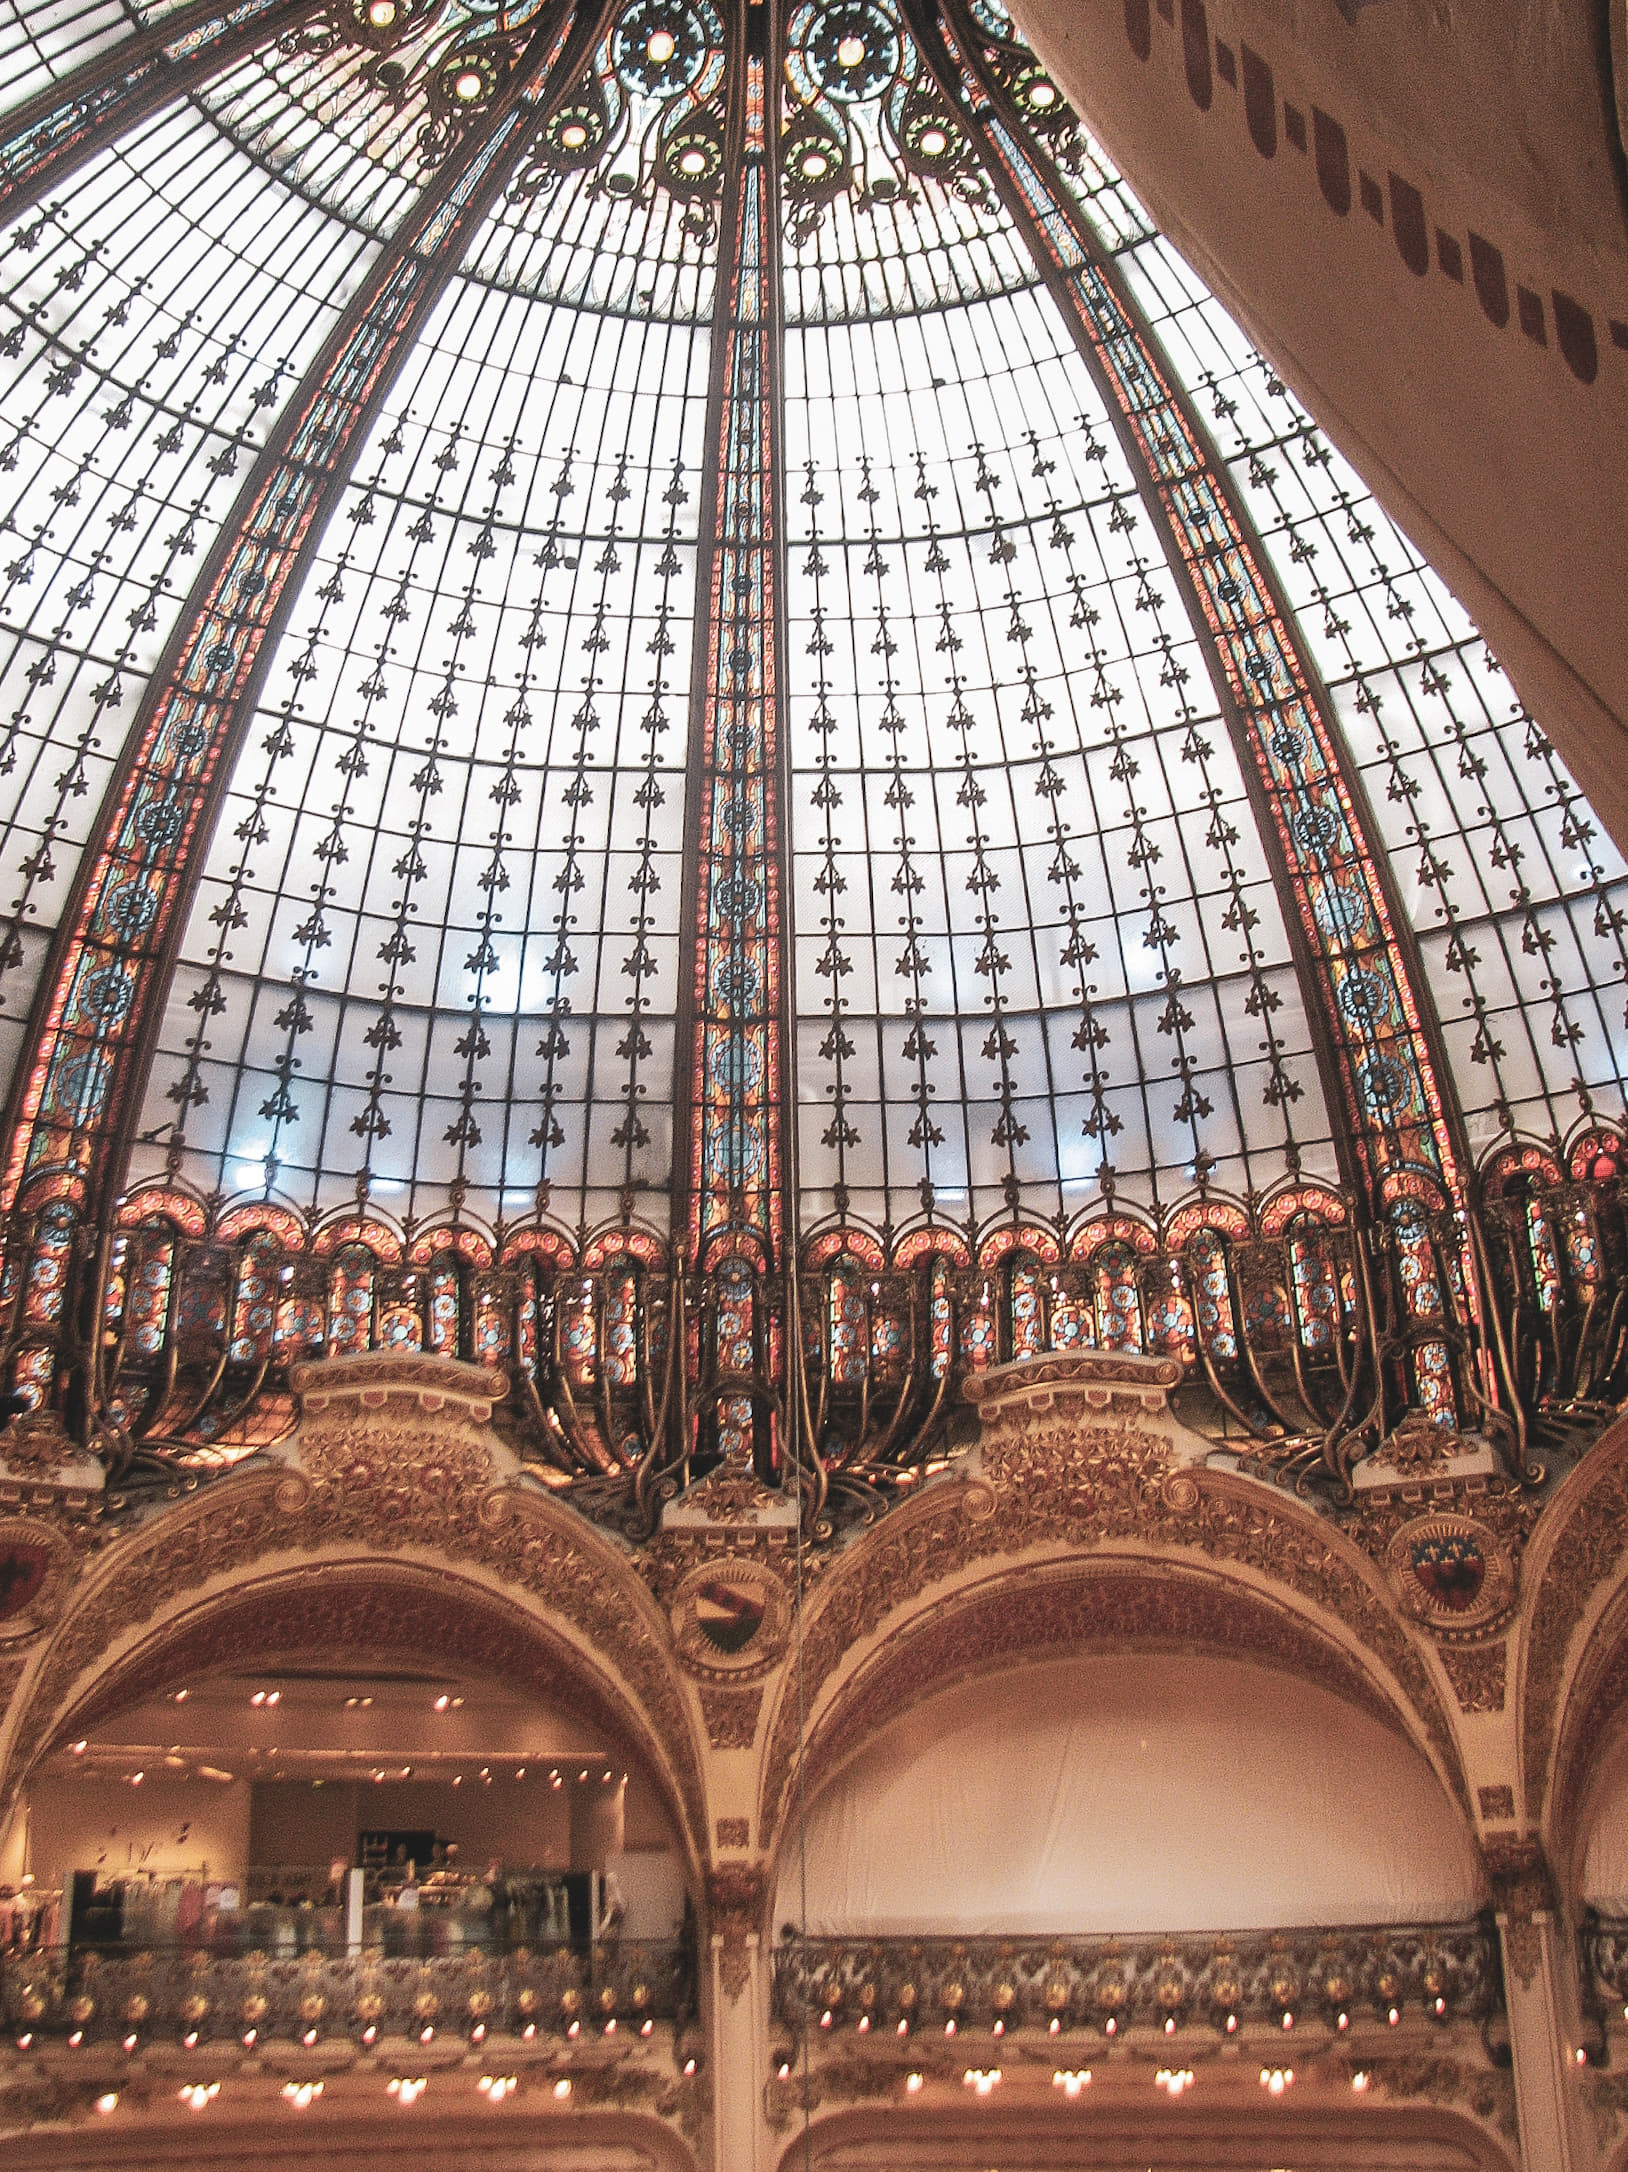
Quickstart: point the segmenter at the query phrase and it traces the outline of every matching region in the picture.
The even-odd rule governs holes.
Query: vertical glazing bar
[[[1381,1215],[1398,1197],[1421,1194],[1463,1217],[1467,1202],[1463,1162],[1421,971],[1374,850],[1338,730],[1258,549],[1161,354],[1068,203],[1067,188],[1004,112],[1004,102],[968,60],[922,25],[919,34],[945,90],[965,113],[990,174],[1124,420],[1204,638],[1218,660],[1228,705],[1269,818],[1271,835],[1314,975],[1338,1085],[1329,1102],[1346,1110],[1352,1150],[1372,1214]]]
[[[695,776],[700,844],[692,991],[689,1250],[696,1262],[719,1251],[718,1237],[737,1236],[765,1269],[781,1264],[786,1238],[782,992],[784,891],[780,862],[777,520],[778,382],[775,217],[765,139],[765,62],[753,53],[745,61],[742,156],[726,183],[724,266],[715,321],[713,408],[708,427],[716,492],[699,580],[705,632],[698,645],[699,767]]]

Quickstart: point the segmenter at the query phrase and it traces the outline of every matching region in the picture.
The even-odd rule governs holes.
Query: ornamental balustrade
[[[308,1227],[288,1209],[256,1205],[217,1215],[178,1190],[138,1191],[99,1239],[57,1198],[37,1206],[0,1291],[5,1376],[19,1410],[53,1405],[113,1465],[221,1465],[281,1437],[297,1422],[288,1372],[300,1360],[375,1349],[418,1350],[487,1364],[505,1385],[496,1420],[521,1455],[586,1506],[648,1529],[662,1497],[726,1460],[778,1485],[794,1462],[817,1476],[829,1523],[875,1507],[974,1435],[963,1386],[982,1369],[1052,1350],[1172,1354],[1184,1367],[1176,1404],[1185,1422],[1285,1477],[1340,1476],[1410,1413],[1490,1437],[1513,1469],[1525,1470],[1544,1431],[1592,1422],[1624,1393],[1628,1241],[1621,1142],[1591,1127],[1561,1160],[1536,1148],[1504,1150],[1483,1170],[1470,1236],[1492,1316],[1478,1322],[1463,1288],[1464,1231],[1439,1198],[1404,1196],[1380,1226],[1361,1227],[1347,1196],[1303,1182],[1248,1210],[1222,1198],[1192,1202],[1160,1225],[1123,1211],[1061,1230],[1015,1221],[973,1243],[951,1224],[922,1224],[889,1244],[859,1229],[828,1229],[804,1245],[797,1275],[774,1274],[745,1246],[696,1273],[652,1234],[623,1226],[579,1246],[558,1229],[528,1227],[499,1245],[467,1226],[403,1233],[367,1214]],[[90,1317],[69,1310],[75,1281],[99,1293]]]
[[[1115,1938],[786,1938],[774,1955],[773,2013],[787,2031],[888,2031],[1064,2032],[1197,2027],[1229,2034],[1251,2022],[1291,2028],[1299,2018],[1342,2030],[1358,2019],[1396,2023],[1410,2010],[1441,2023],[1486,2021],[1504,2003],[1496,1931],[1488,1917],[1456,1925],[1361,1927]]]
[[[0,1959],[0,2008],[9,2035],[83,2048],[111,2044],[261,2045],[346,2040],[361,2046],[405,2037],[426,2045],[437,2037],[555,2037],[571,2041],[621,2030],[649,2034],[656,2024],[683,2024],[694,2005],[694,1960],[678,1942],[623,1941],[580,1952],[567,1947],[490,1956],[470,1952],[424,1959],[323,1951],[280,1960],[261,1952],[233,1955],[176,1947],[102,1952],[77,1948]]]

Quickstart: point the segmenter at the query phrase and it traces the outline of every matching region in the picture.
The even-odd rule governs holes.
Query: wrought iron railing
[[[14,1217],[0,1292],[0,1388],[101,1455],[116,1478],[138,1460],[163,1466],[223,1462],[277,1438],[296,1422],[290,1369],[309,1357],[378,1348],[418,1349],[486,1364],[504,1383],[494,1419],[546,1479],[635,1535],[652,1527],[662,1497],[723,1462],[776,1485],[795,1465],[827,1526],[876,1509],[974,1429],[961,1389],[984,1367],[1051,1350],[1159,1353],[1180,1362],[1177,1408],[1187,1422],[1289,1480],[1343,1482],[1355,1460],[1410,1417],[1488,1436],[1513,1474],[1530,1475],[1547,1440],[1586,1437],[1628,1392],[1628,1159],[1614,1134],[1596,1129],[1572,1143],[1564,1162],[1538,1148],[1506,1150],[1481,1172],[1478,1208],[1467,1220],[1424,1192],[1396,1198],[1381,1222],[1364,1224],[1349,1196],[1303,1181],[1246,1208],[1218,1197],[1192,1201],[1161,1222],[1123,1210],[1056,1227],[1013,1220],[974,1236],[929,1220],[887,1243],[858,1228],[829,1229],[804,1246],[795,1274],[734,1253],[697,1274],[653,1234],[619,1226],[586,1243],[534,1226],[497,1245],[471,1228],[440,1227],[411,1238],[364,1214],[311,1227],[280,1205],[216,1211],[173,1188],[138,1191],[104,1234],[83,1229],[66,1199],[47,1199]]]
[[[1439,2021],[1483,2020],[1503,2004],[1498,1935],[1489,1917],[1452,1925],[1325,1929],[1111,1938],[785,1939],[774,1955],[774,2013],[788,2030],[1040,2032],[1091,2031],[1112,2034],[1140,2025],[1170,2033],[1188,2026],[1229,2033],[1249,2023],[1321,2020],[1337,2030],[1363,2018],[1396,2022],[1409,2012]]]
[[[434,1958],[312,1951],[282,1960],[261,1952],[233,1956],[186,1948],[52,1950],[0,1958],[0,2008],[9,2037],[20,2043],[121,2044],[130,2049],[151,2041],[256,2045],[276,2041],[310,2046],[335,2037],[362,2044],[404,2037],[427,2045],[438,2035],[483,2042],[489,2035],[577,2038],[683,2023],[694,2010],[694,1958],[680,1942],[619,1942],[586,1948],[521,1949],[495,1958],[474,1952]]]

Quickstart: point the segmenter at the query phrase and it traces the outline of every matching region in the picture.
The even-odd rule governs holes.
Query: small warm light
[[[484,2042],[487,2032],[487,2028],[485,2022],[479,2022],[470,2030],[470,2039],[473,2044],[478,2045]]]
[[[433,2025],[427,2025],[420,2031],[419,2040],[421,2044],[426,2046],[432,2042],[435,2034]]]
[[[1105,2024],[1105,2034],[1112,2038],[1117,2032],[1117,2017],[1110,2015]]]
[[[1575,2063],[1580,2067],[1587,2065],[1587,2052],[1585,2047],[1579,2045],[1575,2050],[1574,2055]]]
[[[927,157],[934,158],[941,156],[947,148],[948,138],[943,130],[935,127],[924,131],[920,139],[920,148]]]
[[[245,2049],[253,2049],[257,2039],[257,2029],[251,2027],[243,2034],[242,2041]]]
[[[1053,2087],[1059,2089],[1069,2098],[1078,2097],[1092,2082],[1092,2071],[1088,2070],[1055,2070],[1053,2077]]]
[[[133,2053],[137,2047],[138,2039],[136,2033],[132,2032],[122,2040],[122,2049],[128,2054]]]
[[[791,2073],[791,2066],[789,2061],[782,2061],[777,2070],[777,2078],[782,2081],[787,2080]]]
[[[220,2085],[218,2081],[206,2085],[202,2084],[184,2085],[178,2092],[179,2100],[195,2111],[201,2111],[218,2096]]]
[[[1195,2078],[1193,2070],[1185,2068],[1177,2070],[1162,2068],[1155,2074],[1155,2085],[1165,2090],[1172,2099],[1178,2098],[1193,2085]]]
[[[653,2020],[648,2018],[641,2024],[640,2033],[641,2037],[648,2038],[653,2032]]]
[[[616,2032],[617,2025],[616,2020],[613,2016],[605,2023],[603,2033],[606,2037],[613,2036]]]
[[[957,2023],[952,2016],[946,2023],[944,2032],[947,2038],[954,2038],[957,2033]]]
[[[909,2032],[909,2022],[907,2017],[902,2017],[897,2026],[897,2034],[901,2037],[907,2036]]]
[[[282,2095],[293,2108],[300,2110],[307,2109],[313,2101],[321,2096],[324,2084],[321,2080],[297,2082],[290,2081],[283,2085]]]
[[[1371,2076],[1366,2070],[1358,2070],[1352,2073],[1351,2082],[1352,2091],[1359,2094],[1366,2093],[1370,2086]]]
[[[249,1700],[252,1706],[261,1707],[267,1702],[265,1690],[260,1690],[251,1694]]]
[[[396,0],[372,0],[368,10],[368,21],[377,29],[388,29],[394,24],[397,14]]]
[[[1055,86],[1047,80],[1041,79],[1032,84],[1028,93],[1029,102],[1032,106],[1044,110],[1056,103],[1057,93]]]
[[[510,2075],[497,2077],[483,2076],[477,2085],[482,2094],[487,2096],[489,2102],[495,2105],[503,2101],[517,2089],[517,2076]]]
[[[1292,2011],[1286,2010],[1282,2017],[1282,2026],[1285,2031],[1291,2031],[1294,2025],[1294,2017]]]
[[[837,47],[837,58],[843,69],[853,69],[861,63],[865,56],[865,47],[862,39],[857,36],[850,34],[840,40]]]
[[[1349,2029],[1349,2017],[1343,2010],[1337,2017],[1337,2028],[1342,2034]]]
[[[198,2034],[196,2030],[188,2031],[183,2040],[184,2048],[191,2050],[196,2048],[198,2041]]]
[[[130,1783],[133,1787],[142,1785],[145,1777],[144,1770],[139,1770],[130,1775]]]
[[[923,2075],[918,2072],[912,2072],[906,2076],[905,2086],[907,2093],[914,2094],[919,2092],[923,2085]]]
[[[31,2048],[33,2040],[32,2031],[18,2035],[17,2042],[19,2050],[26,2051]]]
[[[411,2079],[403,2078],[392,2079],[387,2085],[387,2093],[395,2097],[402,2106],[410,2106],[418,2101],[427,2085],[425,2076]]]
[[[1231,2034],[1236,2033],[1238,2025],[1236,2014],[1229,2013],[1226,2018],[1225,2027],[1226,2033]]]
[[[704,152],[697,148],[691,148],[683,153],[678,162],[681,173],[691,177],[700,176],[704,171],[707,163]]]
[[[573,2020],[569,2025],[566,2031],[567,2038],[574,2041],[579,2037],[581,2025],[579,2020]]]
[[[318,2039],[318,2031],[313,2027],[303,2033],[301,2040],[306,2048],[313,2048]]]
[[[69,2035],[67,2041],[70,2048],[79,2048],[83,2042],[83,2030],[76,2030]]]
[[[1052,2017],[1049,2026],[1049,2033],[1054,2036],[1060,2033],[1061,2029],[1061,2022],[1060,2017]]]
[[[1167,2016],[1164,2023],[1164,2033],[1168,2036],[1175,2034],[1176,2024],[1174,2016]]]
[[[1001,2070],[969,2068],[963,2074],[963,2085],[970,2088],[981,2098],[987,2098],[1000,2083],[1002,2076]]]
[[[1394,2027],[1398,2025],[1400,2018],[1399,2010],[1393,2006],[1389,2009],[1388,2016],[1388,2022],[1390,2026]]]
[[[1005,2023],[1003,2018],[996,2018],[992,2028],[992,2035],[997,2038],[1003,2037],[1005,2032]]]
[[[1287,2088],[1293,2085],[1294,2077],[1292,2069],[1262,2067],[1260,2071],[1260,2086],[1274,2097],[1281,2096]]]
[[[362,2039],[363,2043],[370,2046],[375,2042],[377,2035],[377,2027],[371,2024],[362,2032]]]
[[[658,28],[651,33],[646,46],[647,59],[655,66],[662,66],[671,60],[676,50],[676,40],[669,30]]]
[[[86,1739],[81,1739],[70,1745],[71,1755],[80,1756],[86,1752],[88,1744]]]
[[[577,121],[566,124],[561,131],[561,142],[566,149],[573,150],[581,148],[586,144],[588,135],[587,128]]]
[[[118,2096],[116,2092],[108,2092],[98,2096],[95,2100],[94,2108],[98,2114],[105,2116],[112,2113],[116,2109],[118,2102]]]
[[[433,1708],[437,1713],[444,1713],[449,1707],[451,1699],[445,1692],[434,1699]]]
[[[572,2084],[568,2077],[563,2077],[554,2084],[553,2093],[556,2099],[562,2101],[570,2097]]]
[[[481,75],[472,69],[465,69],[454,78],[453,93],[458,102],[471,103],[480,97],[483,86]]]
[[[696,2061],[693,2056],[686,2059],[682,2069],[683,2075],[687,2078],[692,2077],[696,2070]]]
[[[528,2022],[522,2032],[522,2040],[528,2042],[534,2040],[536,2032],[536,2024]]]
[[[1445,2014],[1446,2003],[1444,1996],[1437,1996],[1434,2002],[1434,2011],[1438,2017]]]
[[[190,1693],[188,1689],[182,1688],[172,1694],[172,1700],[178,1704],[183,1703],[188,1699]]]

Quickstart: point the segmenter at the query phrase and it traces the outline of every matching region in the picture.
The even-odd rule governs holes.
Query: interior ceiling
[[[626,1774],[593,1730],[561,1709],[545,1706],[490,1679],[456,1670],[444,1673],[360,1664],[212,1674],[178,1682],[163,1696],[142,1701],[95,1723],[86,1735],[59,1749],[40,1769],[49,1777],[93,1776],[125,1782],[168,1774],[208,1781],[440,1782],[448,1785],[615,1786]]]
[[[1161,1213],[1199,1183],[1251,1200],[1290,1174],[1341,1175],[1308,994],[1248,780],[1118,424],[991,178],[954,135],[935,153],[911,116],[932,85],[904,18],[866,0],[786,13],[788,95],[801,115],[776,214],[783,314],[785,597],[775,615],[785,702],[790,940],[763,968],[788,989],[789,1032],[690,1050],[685,853],[711,804],[687,720],[720,642],[696,588],[720,224],[712,199],[682,193],[674,132],[747,97],[727,15],[692,0],[617,18],[587,76],[583,148],[554,142],[488,214],[354,454],[341,505],[316,538],[236,744],[132,1129],[132,1173],[323,1216],[361,1201],[410,1226],[452,1212],[501,1229],[540,1212],[587,1229],[628,1206],[660,1229],[691,1152],[674,1127],[695,1091],[764,1092],[794,1106],[800,1225],[843,1214],[896,1230],[932,1202],[976,1222],[1021,1206],[1058,1223],[1110,1198]],[[12,1061],[144,685],[229,514],[239,476],[423,182],[435,67],[479,23],[455,0],[405,36],[387,87],[367,47],[265,46],[83,166],[10,231],[1,347],[5,523],[0,895],[17,932],[0,957],[0,1032]],[[977,32],[1000,44],[1022,114],[1195,400],[1329,696],[1421,962],[1472,1149],[1515,1131],[1558,1141],[1624,1076],[1622,862],[1473,624],[1065,108],[992,0],[979,0]],[[9,51],[19,94],[105,37],[111,12],[21,7]],[[111,1018],[128,993],[116,967],[97,996]],[[816,137],[841,185],[809,180]]]

